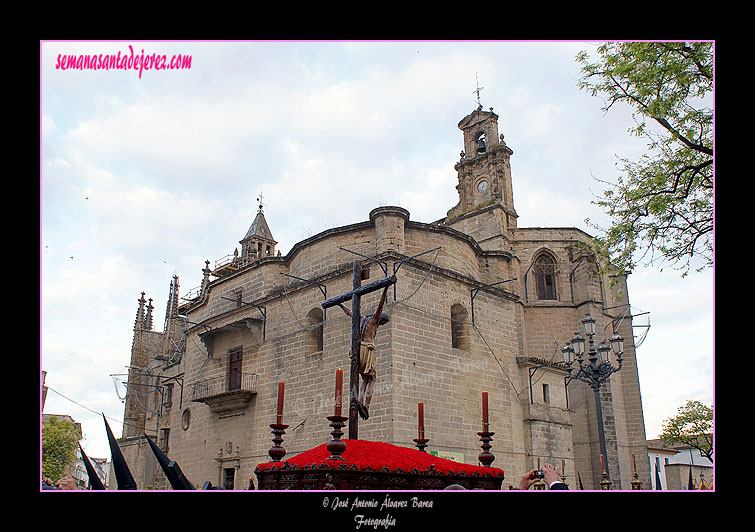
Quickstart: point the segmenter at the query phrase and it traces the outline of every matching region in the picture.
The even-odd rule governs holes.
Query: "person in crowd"
[[[559,474],[555,467],[549,464],[545,464],[542,469],[543,476],[542,477],[547,485],[549,490],[568,490],[568,486],[560,480]],[[522,490],[527,490],[541,478],[537,469],[533,469],[522,476],[517,489]]]
[[[48,478],[44,478],[42,481],[42,486],[41,486],[43,490],[78,490],[75,479],[70,475],[62,477],[54,486],[52,481]]]

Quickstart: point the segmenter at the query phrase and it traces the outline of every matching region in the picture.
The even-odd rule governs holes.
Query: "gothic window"
[[[308,331],[307,332],[307,354],[318,352],[323,350],[323,310],[320,308],[314,308],[308,313],[307,318]]]
[[[533,270],[535,278],[537,298],[543,300],[556,300],[555,275],[555,260],[549,255],[544,253],[537,258],[533,266]]]
[[[452,347],[458,349],[465,350],[469,350],[469,338],[468,329],[469,325],[467,320],[468,314],[465,308],[459,304],[454,304],[451,308],[451,331]]]

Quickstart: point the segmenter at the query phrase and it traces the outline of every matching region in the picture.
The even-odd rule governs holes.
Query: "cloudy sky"
[[[69,414],[84,426],[83,448],[90,457],[110,457],[101,416],[104,412],[116,436],[121,435],[123,407],[118,377],[126,372],[140,292],[153,299],[156,330],[162,330],[171,276],[179,274],[182,293],[200,284],[205,260],[214,261],[233,252],[254,218],[262,191],[268,223],[284,256],[297,241],[332,227],[365,221],[374,206],[398,205],[410,210],[412,220],[432,223],[457,203],[455,164],[463,143],[456,123],[475,108],[478,80],[483,108],[493,107],[512,155],[513,187],[519,227],[576,227],[594,235],[584,220],[601,221],[602,213],[590,203],[603,187],[596,179],[615,180],[617,155],[633,158],[644,152],[645,143],[627,135],[632,116],[627,108],[601,112],[602,101],[578,89],[579,67],[574,59],[579,50],[595,51],[596,43],[573,42],[45,42],[41,44],[40,125],[40,366],[47,372],[45,413]],[[677,271],[655,267],[637,269],[629,278],[629,295],[637,325],[651,325],[637,355],[648,439],[657,437],[662,423],[688,399],[713,402],[713,277],[711,271],[682,279]],[[191,68],[173,70],[63,70],[58,57],[86,54],[136,55],[191,55]]]

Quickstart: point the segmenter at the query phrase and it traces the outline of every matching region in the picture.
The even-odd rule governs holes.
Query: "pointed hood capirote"
[[[106,488],[102,482],[80,444],[79,443],[79,448],[81,456],[85,466],[89,478],[90,490],[106,490]]]
[[[137,485],[131,473],[115,438],[103,413],[103,419],[106,427],[108,440],[111,452],[111,460],[117,483],[117,490],[137,490]]]
[[[176,462],[172,460],[144,433],[144,436],[148,443],[159,464],[166,476],[169,482],[174,490],[194,490],[196,489],[184,475]]]

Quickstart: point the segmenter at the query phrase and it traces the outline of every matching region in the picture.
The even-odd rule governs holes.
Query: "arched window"
[[[469,350],[468,315],[467,311],[461,304],[454,304],[451,308],[451,329],[452,347],[458,349],[465,350]]]
[[[323,310],[320,308],[314,308],[307,314],[307,321],[308,329],[307,354],[318,352],[323,350]]]
[[[535,277],[537,298],[541,300],[556,300],[555,273],[555,261],[548,253],[542,253],[535,261],[533,268],[533,272]]]

